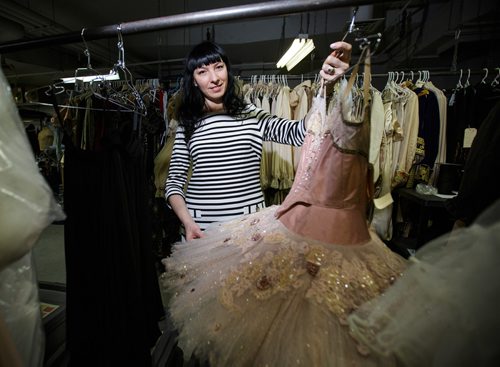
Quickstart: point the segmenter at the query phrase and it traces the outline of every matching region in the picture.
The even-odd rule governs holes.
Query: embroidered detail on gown
[[[175,245],[172,256],[164,260],[166,271],[163,281],[170,300],[170,314],[179,334],[179,345],[188,359],[193,353],[201,359],[209,359],[211,366],[392,366],[395,361],[371,354],[350,335],[345,319],[362,304],[383,292],[403,271],[406,261],[386,247],[374,233],[369,232],[365,216],[368,182],[367,143],[366,133],[369,129],[366,118],[352,124],[342,119],[340,102],[331,114],[326,116],[325,100],[316,96],[310,118],[312,123],[303,148],[297,174],[290,193],[281,206],[273,206],[232,221],[213,225],[207,229],[205,238]]]

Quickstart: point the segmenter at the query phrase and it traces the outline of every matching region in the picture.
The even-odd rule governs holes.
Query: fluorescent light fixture
[[[284,67],[289,60],[302,48],[305,40],[297,38],[295,38],[291,46],[290,47],[281,58],[278,62],[276,66],[280,68]]]
[[[289,71],[295,66],[311,52],[315,49],[314,43],[312,39],[308,39],[307,35],[299,35],[299,37],[294,39],[293,43],[278,62],[276,65],[278,69],[286,66],[287,70]]]
[[[115,80],[119,80],[120,78],[119,74],[115,71],[111,70],[109,74],[99,74],[83,76],[78,76],[61,78],[64,84],[65,83],[75,83],[76,81],[83,82],[104,81]]]
[[[316,48],[312,39],[308,39],[305,44],[286,64],[287,70],[289,71],[308,55],[310,53]]]

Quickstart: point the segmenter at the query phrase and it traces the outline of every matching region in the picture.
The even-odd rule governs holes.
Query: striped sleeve
[[[178,127],[176,132],[174,144],[171,157],[169,171],[166,182],[165,189],[165,196],[167,200],[172,195],[177,194],[185,198],[184,189],[187,179],[188,172],[190,164],[190,160],[188,148],[185,138],[184,130],[182,127]]]
[[[266,111],[256,108],[255,110],[256,116],[263,129],[263,140],[296,146],[300,146],[303,144],[306,133],[305,123],[304,119],[298,120],[291,120],[280,118],[266,112]]]

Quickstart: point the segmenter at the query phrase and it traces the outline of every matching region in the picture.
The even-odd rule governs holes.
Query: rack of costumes
[[[415,188],[418,183],[435,184],[440,165],[446,163],[463,163],[471,144],[468,134],[475,134],[481,122],[493,107],[497,96],[500,71],[488,81],[488,69],[467,71],[465,75],[464,71],[433,71],[432,75],[438,77],[458,77],[457,86],[446,90],[439,88],[432,83],[429,71],[402,71],[372,74],[372,78],[387,78],[385,86],[379,90],[372,86],[371,136],[370,161],[374,167],[374,181],[377,185],[373,223],[380,237],[389,241],[392,237],[393,212],[391,191],[399,187]],[[282,117],[302,118],[301,110],[306,112],[317,85],[314,75],[255,75],[244,79],[243,92],[247,100]],[[266,142],[263,156],[261,180],[268,204],[280,204],[291,185],[295,171],[294,158],[299,149]],[[481,81],[474,87],[470,82],[470,75],[482,75]],[[299,83],[293,88],[289,88],[288,79]],[[288,102],[283,105],[283,97]]]
[[[382,104],[376,102],[375,97],[372,112],[372,160],[375,173],[374,178],[377,185],[373,224],[381,238],[389,241],[392,237],[392,225],[397,218],[392,218],[392,190],[399,187],[415,188],[418,182],[436,186],[440,166],[446,163],[463,163],[465,160],[458,160],[456,152],[467,152],[470,148],[473,138],[467,137],[467,129],[478,127],[486,115],[493,107],[498,96],[497,76],[487,84],[485,71],[474,71],[475,74],[484,74],[482,79],[474,88],[470,85],[469,80],[471,73],[469,69],[466,81],[467,88],[462,88],[462,70],[456,87],[449,90],[441,90],[430,81],[430,73],[426,71],[421,73],[414,83],[414,72],[401,73],[401,80],[397,73],[390,73],[386,84],[381,93]],[[474,116],[468,115],[468,124],[459,123],[464,117],[457,117],[457,112],[465,108],[472,108],[477,102],[482,111]],[[459,72],[433,72],[433,76],[456,76]],[[405,80],[405,75],[411,77]]]
[[[256,75],[249,78],[242,86],[242,92],[246,101],[266,111],[283,118],[300,120],[304,118],[310,107],[313,95],[318,86],[318,82],[303,78],[301,82],[292,89],[288,83],[287,76],[281,75]],[[261,164],[261,184],[264,191],[267,205],[281,204],[292,185],[297,165],[300,148],[272,142],[264,142],[264,146]]]
[[[88,82],[80,82],[76,77],[74,87],[56,85],[51,90],[56,113],[62,127],[64,154],[63,166],[64,180],[64,208],[66,215],[64,238],[66,266],[67,345],[72,365],[145,365],[150,363],[149,351],[159,336],[158,321],[164,314],[154,266],[152,228],[152,158],[157,152],[162,131],[166,128],[160,112],[157,85],[154,80],[134,81],[125,64],[123,39],[117,29],[119,57],[112,70],[121,76],[122,82],[112,82],[97,78]],[[78,75],[93,73],[89,55],[87,67],[78,70]],[[57,100],[68,95],[67,99],[60,105]]]

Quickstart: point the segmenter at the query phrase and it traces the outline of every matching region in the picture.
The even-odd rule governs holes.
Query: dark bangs
[[[229,71],[229,64],[228,59],[225,53],[221,47],[209,41],[205,41],[200,44],[193,49],[187,58],[186,67],[186,72],[190,74],[194,72],[197,68],[219,62],[224,62]]]

